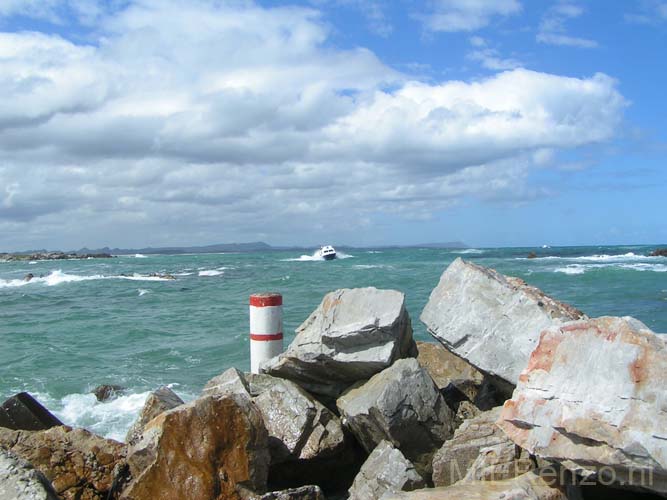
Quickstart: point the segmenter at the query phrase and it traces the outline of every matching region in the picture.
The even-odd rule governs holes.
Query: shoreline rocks
[[[113,258],[112,254],[104,253],[85,253],[81,254],[73,253],[58,252],[42,252],[27,254],[0,253],[0,261],[31,261],[54,260],[71,260]]]
[[[37,470],[30,464],[11,453],[0,449],[0,499],[5,500],[58,500],[58,496],[51,485],[43,474]]]
[[[14,430],[44,430],[64,424],[28,393],[23,392],[15,395],[6,400],[0,407],[0,428],[6,428]]]
[[[528,285],[521,279],[505,276],[492,269],[484,268],[457,258],[443,273],[437,286],[431,293],[429,300],[420,317],[431,335],[448,349],[482,371],[498,378],[507,384],[515,385],[532,351],[537,344],[540,332],[551,325],[585,317],[583,313],[573,307],[557,301],[536,288]],[[499,390],[507,391],[507,386]]]
[[[328,398],[336,398],[348,387],[357,382],[368,379],[389,366],[398,359],[417,356],[416,346],[413,339],[410,318],[406,309],[404,294],[393,290],[381,290],[372,288],[343,289],[328,293],[318,307],[296,331],[297,335],[285,352],[267,362],[260,368],[264,373],[293,381],[311,393]]]

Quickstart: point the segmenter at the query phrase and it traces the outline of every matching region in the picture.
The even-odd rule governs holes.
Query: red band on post
[[[282,299],[282,295],[278,294],[256,294],[250,296],[250,305],[256,307],[280,306],[283,303]]]
[[[250,338],[251,340],[260,341],[272,341],[279,340],[283,339],[283,333],[281,332],[282,333],[264,335],[254,334],[250,333]]]

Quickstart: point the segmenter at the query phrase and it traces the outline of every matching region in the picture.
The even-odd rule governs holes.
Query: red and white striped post
[[[251,295],[249,300],[250,330],[250,350],[251,372],[257,375],[261,363],[283,352],[282,295],[277,293],[259,293]]]

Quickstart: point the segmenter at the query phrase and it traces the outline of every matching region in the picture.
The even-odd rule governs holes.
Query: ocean
[[[339,288],[372,286],[404,291],[417,341],[431,339],[418,318],[442,272],[457,256],[523,279],[559,300],[572,304],[591,316],[631,314],[655,331],[667,333],[667,257],[646,257],[655,246],[592,247],[472,249],[370,249],[348,250],[335,261],[324,261],[297,251],[175,255],[136,255],[102,259],[0,263],[0,402],[20,391],[30,392],[68,425],[85,427],[106,437],[122,440],[150,391],[163,384],[168,385],[186,401],[195,398],[209,379],[232,366],[249,371],[248,296],[259,291],[276,291],[283,294],[285,346],[294,338],[294,330],[318,305],[325,293]],[[100,384],[118,384],[128,389],[124,396],[99,404],[90,391]],[[22,281],[27,272],[36,276],[30,282]],[[172,274],[176,279],[161,279],[162,274]],[[538,258],[526,258],[532,250]]]

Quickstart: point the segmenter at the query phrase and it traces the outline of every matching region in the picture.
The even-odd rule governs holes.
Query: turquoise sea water
[[[149,391],[167,383],[186,400],[195,397],[209,379],[232,366],[249,370],[248,319],[248,295],[261,291],[277,291],[283,293],[285,343],[292,341],[294,329],[308,316],[327,292],[338,288],[371,286],[396,289],[405,293],[417,340],[430,339],[418,317],[443,270],[458,256],[521,278],[558,299],[582,309],[587,315],[632,315],[657,332],[667,332],[667,258],[645,256],[656,247],[630,246],[622,247],[592,247],[441,250],[437,249],[355,250],[330,263],[296,252],[283,252],[158,256],[123,256],[111,259],[26,262],[0,262],[0,402],[18,391],[29,391],[68,424],[87,427],[105,436],[122,439]],[[97,403],[89,390],[102,383],[120,384],[128,389],[126,395],[108,403]],[[164,280],[149,275],[156,273],[172,273],[176,280]],[[22,277],[31,272],[36,278],[26,284]],[[538,259],[525,258],[531,250],[537,252]]]

